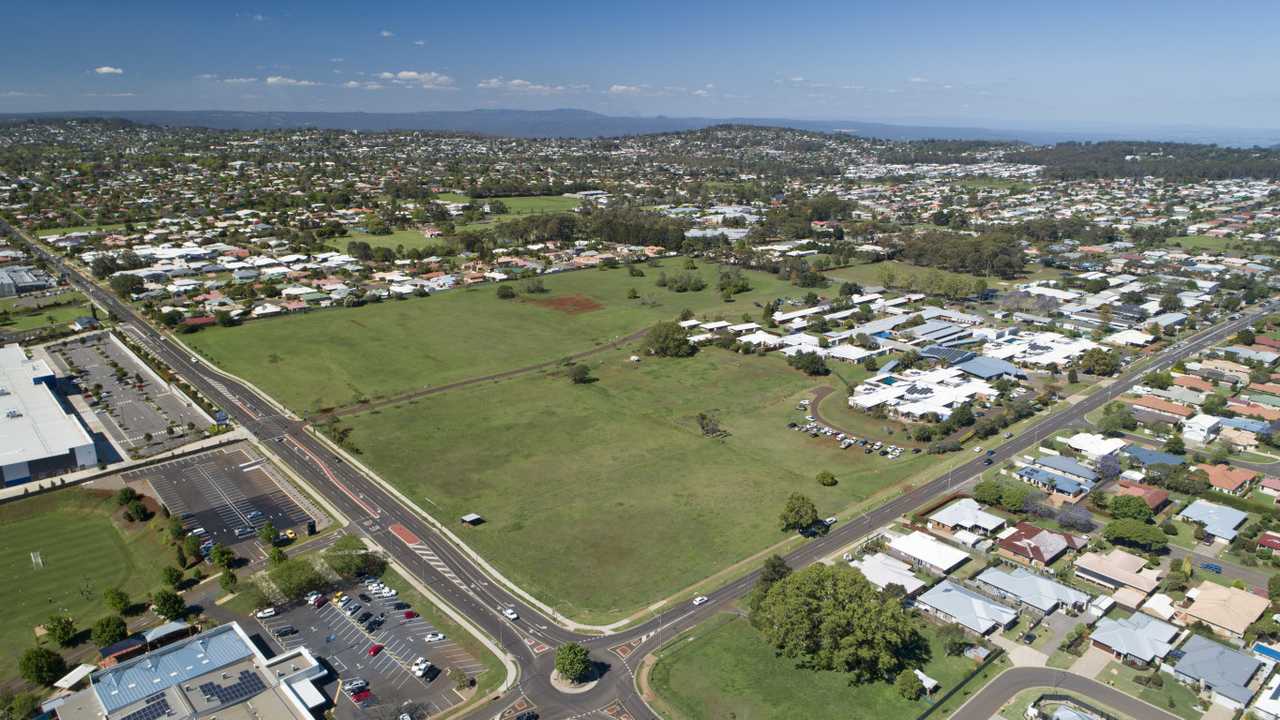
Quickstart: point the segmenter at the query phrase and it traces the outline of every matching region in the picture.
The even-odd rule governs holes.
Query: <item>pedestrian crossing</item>
[[[406,544],[411,550],[425,561],[429,565],[451,582],[460,588],[466,590],[466,585],[454,572],[450,567],[446,564],[425,544],[419,542]]]

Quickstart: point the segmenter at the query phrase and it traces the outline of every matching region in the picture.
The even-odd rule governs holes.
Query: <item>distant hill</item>
[[[317,128],[367,131],[405,130],[450,131],[514,137],[606,137],[690,130],[727,123],[785,127],[822,132],[846,132],[860,136],[896,140],[944,139],[955,140],[1013,140],[1043,145],[1070,140],[1090,141],[1124,139],[1145,139],[1237,145],[1270,145],[1280,142],[1280,130],[1228,130],[1208,128],[1172,128],[1131,132],[1046,131],[953,126],[915,126],[845,120],[818,121],[777,118],[636,117],[607,115],[579,109],[544,110],[484,109],[480,110],[397,113],[260,111],[78,111],[0,114],[0,121],[52,118],[118,118],[139,123],[235,130]]]

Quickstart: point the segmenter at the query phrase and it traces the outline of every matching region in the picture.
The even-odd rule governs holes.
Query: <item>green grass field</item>
[[[349,242],[356,241],[366,242],[372,247],[385,247],[393,249],[403,245],[404,250],[420,249],[441,244],[441,238],[427,238],[421,231],[411,229],[395,231],[387,235],[372,235],[364,233],[352,233],[346,236],[332,238],[328,243],[340,251],[345,252]]]
[[[1196,694],[1190,689],[1179,682],[1170,674],[1160,673],[1164,684],[1159,688],[1141,686],[1133,680],[1140,674],[1150,675],[1152,671],[1141,673],[1118,662],[1110,662],[1096,678],[1100,682],[1113,685],[1119,690],[1187,720],[1198,720],[1202,715],[1198,707]]]
[[[17,655],[35,642],[33,628],[55,613],[67,613],[84,629],[109,611],[102,602],[102,592],[111,587],[120,587],[137,601],[160,584],[159,569],[172,558],[158,530],[136,525],[121,529],[114,524],[111,516],[117,508],[111,497],[78,489],[69,489],[0,505],[0,582],[11,588],[0,633],[0,643],[7,651],[0,654],[0,681],[15,678]],[[32,552],[40,552],[44,569],[33,569]]]
[[[62,235],[75,232],[96,231],[94,230],[107,232],[119,230],[125,227],[125,223],[118,223],[114,224],[107,224],[63,227],[40,230],[35,233],[38,237],[44,237],[54,235]]]
[[[886,272],[892,272],[894,276],[892,288],[902,290],[909,288],[916,289],[923,289],[929,278],[936,273],[945,278],[958,278],[970,286],[977,277],[933,268],[921,267],[898,261],[891,260],[847,267],[829,271],[825,274],[835,281],[852,281],[864,286],[885,285]],[[996,278],[988,278],[987,283],[994,287],[1000,281]],[[912,287],[914,282],[918,287]]]
[[[718,269],[703,263],[698,269],[710,286],[698,293],[677,293],[654,285],[658,271],[682,272],[683,262],[671,260],[658,269],[646,268],[647,277],[631,278],[625,270],[571,272],[543,277],[548,293],[501,301],[492,285],[446,292],[435,296],[255,321],[233,328],[212,328],[183,338],[205,358],[245,378],[297,411],[309,411],[490,374],[565,357],[640,331],[658,320],[673,319],[686,307],[705,317],[736,320],[745,314],[758,321],[762,310],[753,303],[803,292],[769,273],[750,273],[753,289],[726,304],[715,290]],[[599,308],[571,314],[548,305],[575,296]],[[626,299],[630,288],[638,290],[639,300]]]
[[[723,616],[700,627],[691,638],[683,639],[661,652],[651,675],[653,688],[675,716],[689,720],[720,720],[724,718],[768,718],[772,720],[803,720],[838,717],[869,718],[913,718],[928,708],[927,700],[909,701],[901,697],[890,682],[851,686],[845,674],[797,669],[792,661],[778,656],[744,618]],[[936,638],[936,627],[922,622],[922,626],[933,647],[933,658],[922,670],[941,684],[944,693],[961,681],[975,666],[969,659],[945,656]]]
[[[0,331],[13,332],[20,332],[52,325],[67,325],[77,318],[89,314],[89,309],[83,296],[78,293],[64,293],[63,296],[74,296],[79,298],[80,302],[36,309],[18,306],[12,303],[0,305],[0,309],[11,312],[8,322],[0,322]],[[41,302],[54,302],[54,298],[41,299]]]
[[[1238,241],[1230,238],[1201,235],[1191,235],[1187,236],[1169,238],[1168,245],[1176,243],[1185,250],[1202,250],[1212,252],[1227,252],[1227,246],[1233,244]]]
[[[831,438],[814,439],[785,427],[803,416],[795,404],[820,383],[786,366],[781,357],[744,356],[708,347],[692,358],[627,360],[633,349],[623,348],[596,356],[588,363],[599,382],[575,387],[559,371],[473,386],[344,419],[361,459],[430,513],[447,520],[475,511],[488,520],[483,526],[462,530],[461,537],[520,585],[568,615],[591,623],[614,620],[693,584],[788,537],[774,523],[788,493],[808,493],[824,515],[836,513],[938,460],[922,453],[893,460],[852,450],[841,451]],[[696,418],[699,411],[715,415],[729,436],[722,440],[703,437]],[[838,476],[838,486],[822,488],[814,478],[824,468]]]

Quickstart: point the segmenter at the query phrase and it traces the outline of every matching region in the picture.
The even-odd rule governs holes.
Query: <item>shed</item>
[[[477,526],[485,522],[484,518],[478,514],[474,513],[469,513],[460,517],[460,521],[464,524],[472,526]]]

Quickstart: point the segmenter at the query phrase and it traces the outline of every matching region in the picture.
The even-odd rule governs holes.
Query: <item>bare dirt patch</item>
[[[604,305],[586,296],[579,294],[539,299],[530,299],[528,302],[560,312],[571,315],[576,315],[603,309]]]

